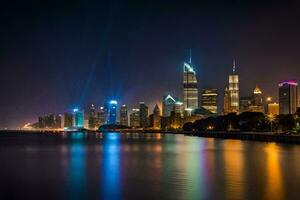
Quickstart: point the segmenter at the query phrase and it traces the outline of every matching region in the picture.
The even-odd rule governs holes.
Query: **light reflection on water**
[[[0,166],[0,186],[5,193],[11,191],[23,198],[33,198],[40,195],[45,199],[50,196],[44,194],[45,187],[52,188],[51,195],[57,199],[296,199],[300,194],[298,187],[300,183],[300,146],[270,143],[214,139],[210,138],[188,137],[183,135],[102,133],[88,134],[79,132],[66,135],[58,135],[54,137],[44,138],[43,144],[33,142],[25,134],[21,146],[12,141],[10,145],[8,139],[1,138],[0,143],[4,142],[0,152],[0,160],[6,162]],[[24,185],[34,185],[34,190],[24,190]]]

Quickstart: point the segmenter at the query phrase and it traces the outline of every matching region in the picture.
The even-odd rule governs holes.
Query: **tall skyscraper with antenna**
[[[197,82],[196,73],[192,64],[192,60],[191,51],[190,49],[190,55],[189,62],[184,62],[184,75],[183,79],[184,97],[184,109],[189,113],[193,110],[198,108],[198,91]]]
[[[236,72],[236,64],[234,59],[233,62],[233,69],[232,74],[229,75],[229,79],[228,92],[229,94],[228,99],[229,97],[228,104],[229,102],[228,108],[228,112],[233,113],[238,113],[239,111],[239,77],[237,73]]]

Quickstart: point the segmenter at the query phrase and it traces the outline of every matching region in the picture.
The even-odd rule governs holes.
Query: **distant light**
[[[105,109],[103,108],[105,107],[100,107],[101,110]]]
[[[74,108],[73,111],[74,112],[78,112],[80,110],[78,108]]]
[[[173,100],[172,101],[176,102],[176,101],[169,93],[165,99],[165,101],[169,99]]]
[[[272,97],[267,97],[267,99],[265,99],[269,102],[272,101]]]
[[[286,80],[288,81],[283,81],[278,84],[279,86],[280,87],[284,85],[290,85],[297,86],[298,85],[296,81],[294,80]]]
[[[112,100],[111,99],[110,104],[117,104],[117,101],[116,100]]]
[[[178,101],[174,104],[178,105],[182,105],[183,103],[179,101]]]

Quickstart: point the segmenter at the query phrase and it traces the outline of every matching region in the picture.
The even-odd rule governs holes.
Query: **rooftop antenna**
[[[233,60],[233,73],[235,73],[236,69],[236,63],[234,58]]]

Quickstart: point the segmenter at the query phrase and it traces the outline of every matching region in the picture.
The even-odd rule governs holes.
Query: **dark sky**
[[[33,1],[3,0],[0,4],[0,65],[1,69],[0,82],[1,97],[0,118],[0,128],[16,126],[28,121],[34,121],[38,115],[50,113],[60,113],[77,105],[83,106],[89,103],[102,104],[106,98],[115,97],[119,102],[134,106],[141,100],[150,105],[151,113],[153,104],[161,99],[165,93],[170,92],[180,97],[182,96],[182,62],[188,58],[188,48],[192,48],[193,62],[196,68],[200,88],[213,87],[219,89],[221,97],[230,72],[233,58],[237,60],[237,69],[240,76],[241,95],[248,95],[258,83],[266,95],[277,96],[277,82],[284,79],[300,79],[300,1],[216,1],[212,0],[203,2],[167,0],[163,1],[118,1],[114,0],[93,2],[85,0]]]

